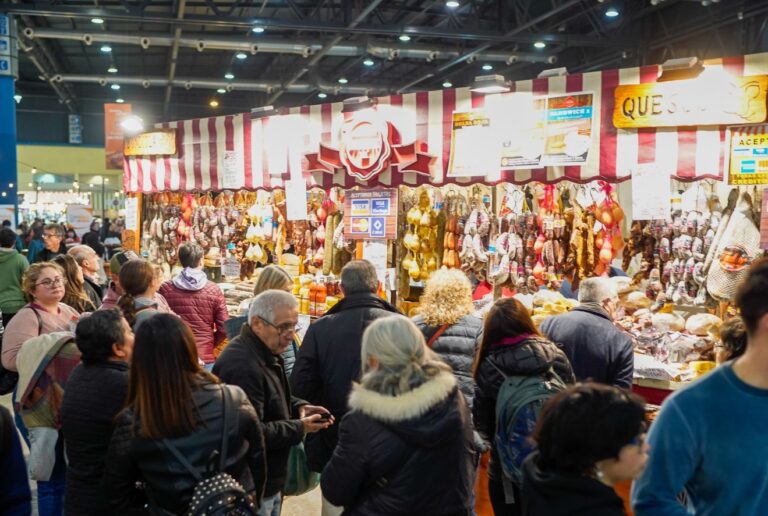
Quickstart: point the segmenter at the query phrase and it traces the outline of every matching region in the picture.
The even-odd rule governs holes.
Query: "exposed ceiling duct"
[[[209,34],[183,35],[178,40],[178,46],[195,49],[201,52],[207,50],[228,50],[255,53],[271,53],[299,55],[306,58],[314,55],[324,48],[324,44],[316,41],[289,40],[261,38],[257,40],[222,37],[215,37]],[[391,60],[400,58],[421,59],[428,61],[459,59],[464,53],[451,47],[425,45],[415,46],[397,46],[378,40],[372,40],[365,44],[338,42],[331,46],[325,54],[329,56],[354,57],[368,54],[382,59]],[[41,28],[28,28],[23,33],[28,39],[58,39],[82,42],[88,45],[95,43],[105,43],[135,45],[146,49],[152,46],[173,47],[175,39],[173,35],[163,34],[133,34],[109,32],[87,32]],[[554,64],[558,61],[555,55],[542,52],[487,51],[478,53],[472,57],[478,61],[499,62],[510,64],[522,62]]]

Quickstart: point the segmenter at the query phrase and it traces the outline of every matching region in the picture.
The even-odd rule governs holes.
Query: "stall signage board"
[[[734,185],[749,185],[768,184],[768,126],[762,126],[731,129],[731,145],[729,165],[728,183]]]
[[[748,124],[765,122],[767,113],[766,108],[766,101],[768,89],[768,75],[762,75],[739,77],[731,77],[724,75],[710,80],[703,78],[687,80],[619,86],[615,89],[613,121],[615,127],[627,129],[636,128]]]
[[[142,133],[125,139],[123,153],[126,156],[154,156],[175,155],[177,150],[176,147],[176,131],[173,129],[160,129]]]
[[[349,239],[364,240],[369,239],[394,240],[397,236],[397,189],[373,189],[347,192],[345,200],[345,213],[350,213],[349,217],[345,217],[344,236]]]

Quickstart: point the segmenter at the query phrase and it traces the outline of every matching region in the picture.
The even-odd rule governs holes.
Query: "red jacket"
[[[171,281],[165,281],[158,291],[164,296],[172,310],[189,325],[195,336],[199,358],[207,364],[215,362],[213,352],[214,348],[226,338],[224,323],[229,317],[223,293],[215,283],[208,281],[200,290],[187,290],[180,288]]]

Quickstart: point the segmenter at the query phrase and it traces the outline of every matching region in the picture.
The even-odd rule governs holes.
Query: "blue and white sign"
[[[80,115],[70,114],[69,117],[69,144],[82,144],[82,124]]]
[[[370,220],[370,236],[373,238],[384,238],[386,234],[386,223],[385,218],[381,217],[372,217]]]
[[[10,75],[11,71],[11,61],[10,57],[0,57],[0,75]]]
[[[0,36],[10,36],[10,20],[8,16],[4,15],[0,15]]]
[[[371,215],[386,216],[390,215],[390,199],[371,199]]]

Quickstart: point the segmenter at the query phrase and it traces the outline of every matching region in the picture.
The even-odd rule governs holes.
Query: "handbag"
[[[427,347],[432,349],[434,344],[437,340],[451,325],[445,324],[440,326],[436,331],[429,339],[426,343]]]
[[[19,376],[17,372],[11,371],[3,367],[0,362],[0,395],[10,394],[15,388],[19,380]],[[38,311],[30,305],[27,305],[36,315],[38,322],[38,335],[42,334],[42,320]],[[2,328],[2,332],[0,332],[0,349],[2,346],[2,338],[4,334],[4,329],[0,322],[0,328]]]
[[[308,468],[307,458],[303,442],[291,447],[288,460],[288,467],[286,481],[282,494],[289,496],[297,496],[303,494],[312,490],[318,486],[320,481],[320,474],[312,471]]]

